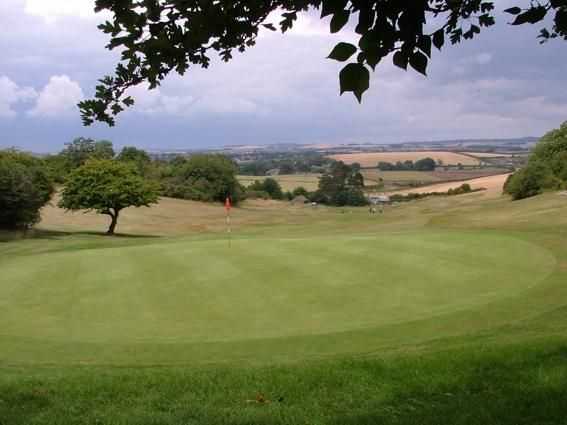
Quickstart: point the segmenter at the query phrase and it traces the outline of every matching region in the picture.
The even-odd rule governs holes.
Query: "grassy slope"
[[[249,236],[267,237],[312,234],[424,230],[504,232],[544,248],[555,256],[556,264],[551,273],[529,296],[512,308],[504,303],[442,321],[425,322],[404,345],[398,341],[401,330],[394,327],[386,333],[321,337],[252,344],[254,358],[261,362],[279,362],[280,366],[258,366],[232,362],[226,365],[130,368],[103,366],[0,366],[0,424],[65,424],[94,423],[117,424],[200,424],[207,423],[240,424],[316,423],[335,424],[428,424],[451,423],[474,424],[565,424],[567,385],[567,351],[566,347],[567,303],[567,205],[562,197],[550,195],[511,204],[503,199],[491,199],[481,202],[481,193],[456,198],[428,200],[389,210],[373,222],[366,221],[364,212],[345,214],[331,210],[295,212],[269,210],[261,226],[248,217],[258,211],[243,211],[241,231]],[[111,244],[139,245],[143,240],[130,238],[111,240],[89,235],[51,236],[48,241],[40,239],[1,245],[2,256],[56,250],[71,250]],[[325,344],[343,355],[323,360],[298,361],[297,352],[304,355]],[[263,405],[245,402],[261,390],[270,398],[284,397],[283,402]],[[468,330],[471,322],[485,321],[485,326],[457,336],[444,333],[446,327],[456,326]],[[237,345],[227,347],[238,360],[240,349],[250,355],[250,346],[244,347]],[[203,354],[213,361],[222,347],[211,347]],[[397,347],[379,348],[389,338],[396,338]],[[375,348],[361,357],[361,344]],[[95,352],[95,362],[104,362],[104,352]],[[62,347],[46,346],[45,350],[51,354]],[[140,353],[134,350],[128,353],[133,362]],[[27,347],[23,344],[19,353],[25,358]],[[151,355],[159,364],[159,354],[157,350]],[[199,225],[208,225],[208,218],[203,218]],[[521,320],[514,315],[522,311]],[[0,353],[6,353],[3,343]]]

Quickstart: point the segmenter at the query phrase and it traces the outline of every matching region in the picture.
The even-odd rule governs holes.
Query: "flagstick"
[[[231,248],[231,226],[230,213],[227,209],[226,221],[227,225],[228,243],[228,247]]]

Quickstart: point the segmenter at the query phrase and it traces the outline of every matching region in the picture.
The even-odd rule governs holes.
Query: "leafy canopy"
[[[360,165],[356,163],[349,166],[339,161],[332,164],[329,170],[322,175],[319,181],[319,187],[312,197],[314,201],[337,206],[344,206],[349,205],[356,206],[367,205],[368,201],[364,195],[363,191],[364,185],[364,179],[360,171]]]
[[[238,203],[242,195],[242,189],[237,179],[237,166],[231,159],[223,155],[215,154],[199,154],[191,156],[188,160],[180,159],[173,165],[171,176],[165,179],[163,184],[164,188],[163,192],[165,196],[207,202],[224,202],[228,195],[234,204]]]
[[[69,172],[83,165],[90,159],[112,159],[115,155],[112,142],[105,140],[101,140],[97,141],[89,138],[80,137],[75,139],[70,143],[66,143],[64,148],[59,155],[61,157],[67,172]]]
[[[94,159],[88,161],[82,166],[73,171],[69,176],[62,194],[59,207],[72,211],[81,210],[94,211],[100,214],[109,215],[112,219],[111,227],[108,232],[113,234],[120,211],[129,207],[147,207],[158,202],[158,191],[155,185],[144,180],[138,173],[136,169],[132,164],[111,160],[104,160]]]
[[[552,130],[542,137],[534,149],[527,166],[510,176],[506,182],[504,187],[504,191],[512,196],[514,200],[522,199],[537,195],[541,193],[546,189],[558,189],[567,188],[567,121],[557,129]]]
[[[0,151],[0,228],[9,229],[26,228],[40,221],[40,209],[49,202],[54,192],[54,186],[44,162],[25,153],[8,150],[9,151]]]
[[[284,198],[284,194],[282,190],[281,186],[278,181],[272,178],[267,178],[262,181],[257,180],[249,186],[248,185],[247,190],[266,193],[271,199],[275,199],[280,200]]]
[[[271,0],[266,1],[250,0],[96,0],[96,11],[111,11],[114,18],[98,27],[110,36],[109,49],[118,48],[121,52],[121,59],[116,67],[114,75],[102,78],[96,89],[96,98],[79,103],[85,126],[98,120],[114,126],[115,116],[134,103],[134,99],[126,95],[127,89],[144,82],[154,89],[171,71],[183,75],[192,64],[206,68],[210,65],[212,54],[218,54],[223,61],[230,61],[235,50],[242,52],[255,44],[260,28],[285,32],[292,28],[300,13],[319,8],[322,18],[330,16],[330,32],[337,33],[351,23],[358,37],[357,45],[341,42],[332,49],[328,57],[341,62],[348,62],[340,72],[340,93],[352,92],[360,102],[363,94],[370,86],[370,71],[389,56],[395,65],[405,70],[411,68],[425,76],[433,47],[441,50],[447,41],[453,44],[476,37],[482,29],[495,24],[495,1],[477,0]],[[552,26],[541,30],[540,37],[542,42],[553,38],[567,39],[567,0],[549,0],[531,3],[527,8],[511,7],[505,11],[514,17],[512,25],[534,24],[551,15]],[[275,23],[271,21],[275,11],[281,12],[281,20]]]

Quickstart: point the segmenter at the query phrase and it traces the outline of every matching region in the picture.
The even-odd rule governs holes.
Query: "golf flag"
[[[228,241],[228,243],[229,249],[231,246],[231,225],[230,214],[230,210],[232,206],[231,203],[230,198],[231,197],[227,196],[225,201],[226,219]]]

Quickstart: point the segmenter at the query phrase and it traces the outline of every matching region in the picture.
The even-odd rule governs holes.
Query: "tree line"
[[[12,150],[0,151],[0,229],[24,229],[34,225],[40,220],[40,211],[52,198],[60,185],[57,206],[69,211],[92,211],[109,217],[108,234],[114,234],[122,211],[126,208],[148,206],[158,203],[160,196],[207,202],[224,202],[228,196],[235,205],[247,197],[266,197],[274,199],[289,199],[302,193],[319,202],[335,205],[359,205],[366,201],[362,192],[363,180],[358,168],[349,167],[341,163],[334,163],[321,179],[319,190],[311,194],[301,187],[285,194],[276,180],[270,178],[246,188],[241,185],[237,178],[239,167],[231,158],[218,154],[195,154],[188,157],[179,156],[170,161],[154,160],[143,150],[133,147],[125,147],[117,154],[111,141],[76,138],[57,154],[39,158],[29,154]]]
[[[407,160],[403,162],[402,161],[398,161],[395,163],[386,162],[382,161],[378,163],[377,168],[382,171],[435,171],[437,164],[435,160],[429,157],[415,161]]]
[[[60,153],[41,158],[14,150],[0,150],[0,229],[26,229],[40,220],[40,211],[53,197],[58,185],[62,186],[58,203],[60,207],[70,211],[85,210],[109,216],[108,234],[114,234],[121,211],[126,208],[148,206],[159,202],[159,196],[165,196],[207,202],[223,202],[229,196],[235,205],[247,197],[268,197],[274,199],[291,199],[297,196],[304,196],[311,201],[334,206],[353,206],[366,205],[368,201],[364,193],[364,181],[359,164],[348,165],[333,160],[319,179],[318,190],[310,192],[301,187],[285,194],[276,180],[271,178],[255,182],[246,189],[238,182],[237,175],[239,168],[234,160],[219,154],[196,154],[187,158],[179,156],[170,161],[154,160],[143,150],[126,146],[117,155],[110,141],[79,138],[65,146]],[[536,145],[526,166],[513,173],[505,183],[504,190],[516,200],[537,195],[547,190],[567,189],[567,121],[558,128],[547,133]]]

